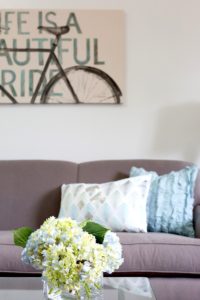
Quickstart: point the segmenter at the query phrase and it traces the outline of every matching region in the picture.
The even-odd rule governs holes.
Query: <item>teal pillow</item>
[[[194,237],[193,216],[194,192],[195,183],[198,172],[198,167],[194,165],[180,170],[181,171],[174,171],[164,175],[160,176],[155,172],[149,172],[141,168],[132,167],[130,171],[130,176],[137,176],[147,174],[152,174],[152,180],[149,193],[147,205],[148,231],[155,232],[162,232],[178,234],[191,237]]]

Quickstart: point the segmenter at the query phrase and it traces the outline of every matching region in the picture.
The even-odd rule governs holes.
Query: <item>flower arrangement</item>
[[[65,290],[79,299],[81,290],[83,288],[88,299],[91,295],[91,289],[94,287],[99,288],[99,283],[103,272],[111,273],[120,266],[123,261],[122,256],[122,249],[116,234],[96,223],[89,221],[79,224],[74,220],[67,218],[58,219],[54,217],[49,217],[39,229],[33,232],[28,228],[17,229],[14,233],[15,244],[24,247],[22,254],[22,261],[31,265],[35,268],[42,270],[42,274],[43,278],[47,283],[51,293],[61,294]]]

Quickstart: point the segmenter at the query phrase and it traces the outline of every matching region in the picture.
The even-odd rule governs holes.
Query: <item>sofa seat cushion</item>
[[[38,273],[38,271],[28,265],[25,265],[21,260],[21,256],[22,248],[14,245],[13,236],[13,232],[11,231],[0,231],[0,273],[2,272],[17,273]]]
[[[123,248],[123,252],[124,262],[117,272],[123,272],[153,274],[169,275],[170,274],[191,274],[200,275],[200,239],[191,238],[167,233],[117,233]]]
[[[13,232],[11,231],[0,231],[0,245],[13,245]]]
[[[150,283],[156,298],[156,299],[167,300],[199,300],[200,298],[200,278],[169,278],[171,277],[165,278],[157,278],[153,277],[155,278],[150,278]]]
[[[186,237],[164,233],[133,233],[119,232],[118,235],[123,248],[123,252],[124,262],[117,272],[121,272],[146,274],[160,274],[164,276],[171,274],[191,274],[200,275],[200,239]],[[25,273],[40,273],[30,266],[21,262],[21,254],[22,248],[14,245],[12,231],[0,231],[0,272]]]

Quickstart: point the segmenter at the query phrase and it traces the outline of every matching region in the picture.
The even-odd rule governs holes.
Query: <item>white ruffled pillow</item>
[[[100,184],[86,184],[82,183],[74,184],[62,185],[62,194],[61,205],[59,214],[59,218],[66,217],[70,217],[79,222],[90,219],[114,231],[143,232],[147,232],[147,225],[146,206],[149,188],[151,181],[151,175],[146,175],[142,176],[134,177],[117,181]]]

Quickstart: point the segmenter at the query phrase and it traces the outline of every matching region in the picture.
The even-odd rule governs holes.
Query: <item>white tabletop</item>
[[[148,278],[140,277],[105,277],[104,280],[103,299],[106,300],[154,300],[156,299],[151,288]],[[42,283],[41,278],[37,277],[0,277],[0,300],[44,300],[42,289]]]

